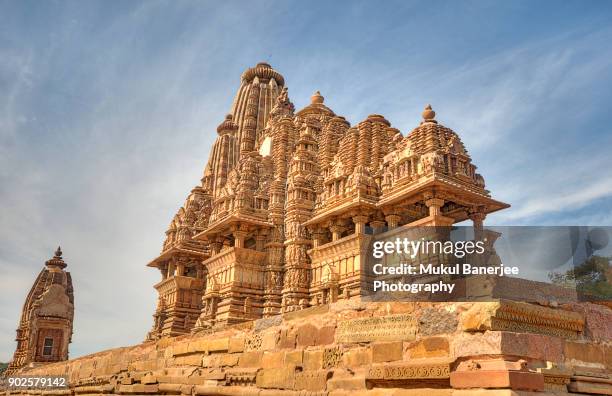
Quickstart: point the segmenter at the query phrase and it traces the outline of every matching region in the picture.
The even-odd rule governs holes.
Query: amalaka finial
[[[59,245],[55,252],[53,257],[45,262],[45,265],[50,268],[58,268],[62,269],[66,267],[67,266],[65,262],[64,262],[62,258],[62,254],[63,254],[60,246]]]
[[[317,91],[311,96],[311,104],[322,104],[324,101],[324,97],[319,93],[321,92]]]
[[[424,122],[435,122],[434,119],[436,114],[435,111],[433,111],[432,107],[429,103],[425,108],[422,114],[422,116],[424,120]]]

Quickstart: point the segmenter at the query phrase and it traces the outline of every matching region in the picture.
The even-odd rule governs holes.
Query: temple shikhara
[[[192,191],[170,224],[161,254],[148,265],[160,269],[162,280],[155,287],[160,295],[150,338],[187,333],[194,329],[211,328],[267,317],[359,296],[366,284],[365,249],[373,235],[403,226],[447,226],[470,218],[480,228],[486,214],[509,206],[492,199],[457,133],[437,123],[431,105],[425,108],[422,122],[405,136],[381,115],[373,114],[354,126],[325,105],[323,96],[317,91],[308,106],[297,112],[290,100],[283,76],[264,62],[244,72],[230,112],[216,130],[218,134],[201,182]]]
[[[532,303],[502,299],[483,302],[377,301],[365,298],[371,290],[371,274],[367,265],[368,249],[374,238],[385,238],[416,227],[446,227],[468,221],[476,234],[486,232],[482,223],[488,214],[510,206],[493,198],[457,133],[440,123],[430,104],[410,131],[399,131],[383,115],[373,114],[353,125],[326,105],[323,95],[315,91],[308,106],[296,111],[283,76],[265,62],[243,72],[231,109],[216,129],[217,135],[202,176],[169,224],[160,254],[146,265],[160,272],[152,326],[143,344],[104,351],[68,361],[38,365],[48,338],[52,338],[54,360],[65,360],[72,326],[72,288],[69,275],[63,271],[61,251],[49,262],[28,297],[18,332],[19,344],[11,370],[22,375],[61,375],[69,379],[68,388],[39,390],[9,389],[6,394],[69,395],[144,395],[365,396],[532,396],[612,394],[612,310],[605,304],[545,300]],[[59,283],[63,287],[66,321],[49,322],[48,315],[34,308],[48,286],[60,297]]]
[[[72,282],[70,273],[64,270],[67,265],[62,258],[62,250],[58,247],[54,256],[46,262],[44,267],[36,279],[28,295],[24,304],[16,338],[17,346],[13,359],[7,370],[8,375],[26,367],[34,367],[45,363],[62,361],[68,359],[68,347],[72,337],[74,309],[74,299]]]

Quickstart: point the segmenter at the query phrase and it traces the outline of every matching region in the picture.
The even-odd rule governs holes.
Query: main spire
[[[234,99],[230,112],[218,127],[217,131],[219,136],[213,147],[211,156],[204,172],[203,187],[214,196],[225,184],[228,175],[236,166],[241,158],[248,152],[254,152],[273,110],[278,103],[279,96],[288,102],[284,77],[267,63],[261,62],[255,66],[247,69],[242,75],[240,85]],[[286,107],[292,112],[294,106],[289,103]]]

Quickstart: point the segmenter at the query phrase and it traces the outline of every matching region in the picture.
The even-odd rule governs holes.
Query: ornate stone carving
[[[260,334],[256,333],[248,336],[245,340],[245,350],[248,351],[260,350],[262,346],[262,338]]]
[[[343,351],[340,346],[336,346],[336,347],[324,349],[323,354],[323,368],[326,369],[333,368],[338,366],[342,359]]]
[[[412,316],[405,314],[381,316],[353,319],[338,322],[336,334],[336,342],[341,343],[352,343],[376,341],[388,341],[411,340],[415,338],[417,327],[417,322]]]
[[[584,331],[585,320],[583,316],[576,312],[539,306],[522,302],[507,300],[477,304],[462,314],[461,325],[464,330],[471,331],[496,330],[519,332],[528,332],[556,336],[571,339],[575,338]]]
[[[422,379],[445,379],[450,377],[450,363],[440,363],[430,364],[426,363],[422,364],[414,363],[406,363],[404,364],[394,364],[373,366],[368,369],[367,376],[366,378],[370,380],[399,380]]]
[[[245,369],[230,369],[226,370],[226,381],[227,385],[232,386],[254,386],[255,384],[258,369],[254,368],[254,369],[243,368]]]
[[[491,324],[493,330],[498,330],[532,332],[568,338],[576,338],[580,333],[584,331],[584,318],[578,313],[569,311],[552,309],[519,302],[509,301],[504,301],[500,306],[492,320]]]

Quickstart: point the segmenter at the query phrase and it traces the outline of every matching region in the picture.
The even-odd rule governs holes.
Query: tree
[[[555,284],[566,287],[575,287],[578,292],[584,297],[599,300],[612,300],[612,268],[610,262],[612,257],[606,257],[594,255],[590,257],[582,263],[564,273],[554,273],[549,274],[550,281]]]

